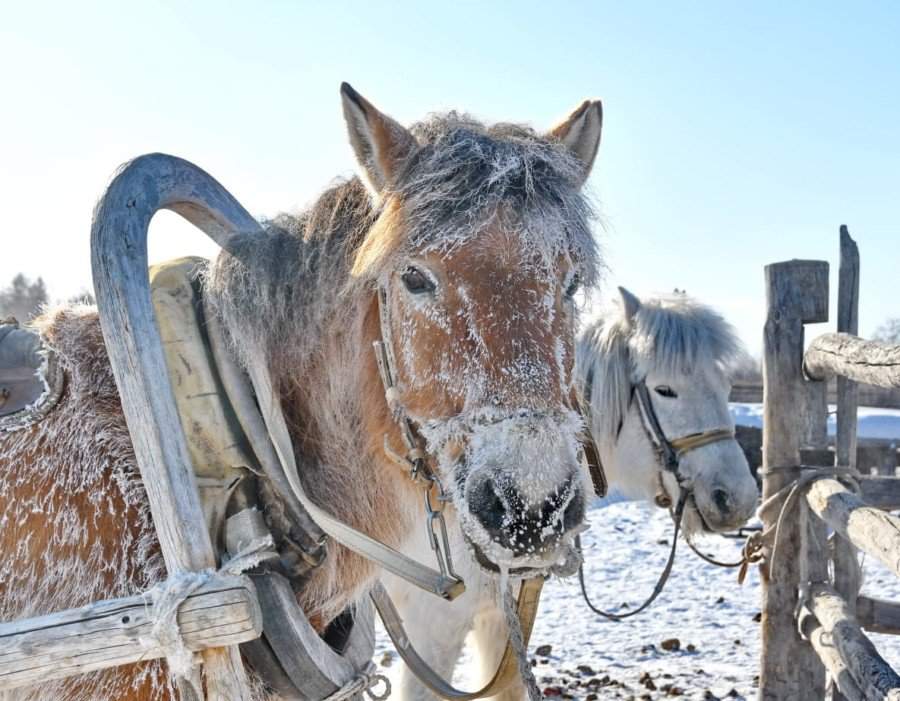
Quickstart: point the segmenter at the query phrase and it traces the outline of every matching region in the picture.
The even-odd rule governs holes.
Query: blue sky
[[[681,288],[718,307],[739,330],[750,350],[758,353],[763,319],[763,265],[793,257],[831,260],[836,270],[837,226],[846,222],[862,248],[861,333],[868,334],[888,316],[900,316],[900,3],[467,3],[183,3],[83,3],[0,5],[0,58],[3,98],[0,113],[0,199],[4,216],[0,262],[0,285],[18,271],[45,276],[52,293],[63,297],[89,285],[88,239],[92,207],[117,164],[146,151],[167,151],[192,160],[225,183],[254,214],[270,215],[307,204],[334,176],[351,174],[353,165],[341,118],[338,87],[344,79],[399,121],[413,121],[434,110],[461,109],[488,120],[515,120],[546,128],[588,96],[604,99],[604,137],[591,185],[604,217],[597,232],[609,266],[605,294],[621,283],[640,295]],[[151,257],[214,252],[202,235],[165,213],[152,226]]]

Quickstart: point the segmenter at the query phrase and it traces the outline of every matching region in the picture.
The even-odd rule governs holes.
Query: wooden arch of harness
[[[197,270],[207,262],[198,258],[182,258],[150,268],[151,298],[179,415],[199,489],[211,540],[222,550],[237,551],[249,538],[269,535],[260,513],[247,509],[225,520],[229,497],[248,471],[274,478],[272,462],[279,462],[288,476],[297,473],[286,428],[265,370],[251,367],[249,384],[225,348],[224,337],[213,316],[206,317],[197,282]],[[334,652],[314,631],[299,608],[289,581],[275,572],[253,574],[264,614],[264,638],[242,645],[242,650],[267,683],[285,699],[318,699],[328,697],[365,665],[375,650],[371,610],[364,606],[353,613],[351,634],[342,654]],[[415,650],[404,629],[400,615],[381,585],[377,583],[370,596],[399,654],[424,685],[443,698],[464,701],[496,695],[518,679],[517,657],[509,641],[495,675],[484,687],[474,691],[457,690],[433,670]],[[516,608],[526,646],[534,625],[543,579],[539,577],[522,582]],[[322,537],[318,525],[327,522],[326,531],[361,554],[371,556],[346,542],[345,528],[304,498],[298,505],[304,526],[315,531],[313,538]],[[462,583],[447,579],[446,584],[420,577],[412,570],[413,581],[421,587],[450,600],[462,592]],[[412,578],[399,559],[391,569]],[[279,484],[275,488],[282,496],[289,485]]]

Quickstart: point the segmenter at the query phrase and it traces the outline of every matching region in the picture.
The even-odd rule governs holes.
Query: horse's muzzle
[[[468,509],[493,541],[513,553],[515,557],[540,555],[554,549],[565,534],[581,525],[585,515],[585,498],[578,479],[573,474],[558,490],[549,495],[543,503],[536,506],[530,505],[520,490],[510,484],[499,484],[490,476],[484,476],[467,489]]]

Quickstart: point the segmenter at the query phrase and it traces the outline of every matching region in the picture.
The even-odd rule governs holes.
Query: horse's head
[[[582,525],[589,486],[580,462],[580,419],[572,400],[577,291],[596,280],[596,252],[589,228],[591,210],[581,192],[598,148],[601,124],[600,102],[586,102],[545,137],[515,125],[486,126],[452,112],[406,130],[345,85],[344,110],[356,156],[379,214],[356,252],[353,276],[378,291],[380,302],[373,301],[369,319],[371,333],[388,347],[396,388],[391,401],[425,439],[426,452],[455,507],[464,533],[484,563],[503,567],[551,565],[567,553],[572,533]],[[391,426],[387,452],[406,453],[396,428]]]
[[[727,406],[730,387],[728,371],[741,347],[731,327],[716,312],[682,295],[643,302],[620,287],[621,303],[615,316],[600,320],[583,335],[578,348],[579,374],[586,383],[592,428],[610,483],[631,496],[672,503],[680,498],[682,489],[691,489],[684,522],[687,531],[720,531],[741,525],[752,515],[759,494],[744,454],[733,436],[734,425]],[[666,469],[666,448],[660,444],[660,435],[674,447],[678,473]]]

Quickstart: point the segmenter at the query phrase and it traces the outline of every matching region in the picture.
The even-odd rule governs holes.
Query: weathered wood
[[[883,699],[891,701],[900,701],[900,677],[879,654],[872,643],[865,635],[848,609],[844,600],[828,585],[819,583],[811,586],[808,606],[826,633],[828,633],[844,664],[850,672],[860,691],[870,700]]]
[[[11,689],[139,661],[162,657],[165,653],[152,638],[152,608],[143,595],[91,603],[87,606],[34,618],[0,624],[0,691]],[[254,586],[248,577],[217,576],[192,593],[178,609],[177,623],[186,648],[192,651],[241,643],[259,637],[262,630],[262,616]]]
[[[843,376],[856,381],[887,388],[900,388],[900,345],[897,345],[862,339],[846,333],[832,333],[822,335],[813,340],[806,353],[804,361],[804,369],[808,377],[819,380],[825,380],[833,376]]]
[[[214,553],[205,525],[195,480],[189,467],[189,455],[177,412],[150,300],[147,251],[147,232],[151,218],[162,208],[178,212],[228,250],[233,233],[259,231],[259,225],[221,185],[197,167],[176,157],[154,154],[135,159],[121,168],[96,208],[92,230],[92,269],[102,330],[166,565],[170,574],[215,567]],[[236,645],[220,651],[208,650],[202,654],[209,698],[217,700],[250,699],[250,689]],[[193,696],[185,684],[178,687],[186,696]]]
[[[798,414],[807,415],[808,393],[802,373],[804,323],[826,322],[828,311],[828,263],[819,261],[790,261],[766,266],[767,321],[765,326],[763,375],[764,381],[763,497],[767,498],[778,492],[798,475],[790,470],[772,470],[800,464],[800,449],[804,441],[803,421],[798,419]],[[760,698],[766,700],[819,701],[824,695],[825,679],[824,668],[811,647],[800,638],[790,612],[796,609],[800,569],[799,562],[801,527],[797,519],[788,519],[781,530],[777,573],[770,572],[767,564],[763,564],[762,656],[760,674]],[[826,559],[818,544],[825,542],[824,527],[809,518],[810,576],[816,579],[825,579]],[[766,528],[774,524],[765,521]]]
[[[290,678],[294,680],[303,680],[303,693],[313,699],[324,698],[334,693],[354,678],[356,671],[350,661],[335,652],[323,641],[312,627],[296,602],[296,596],[287,580],[276,573],[255,578],[265,618],[266,640]],[[285,612],[278,620],[270,617],[272,611]],[[302,645],[297,646],[297,640],[303,641]]]
[[[856,612],[856,604],[862,580],[862,573],[858,558],[858,552],[849,541],[835,532],[830,539],[833,568],[833,580],[835,589],[846,603],[849,613],[854,616]],[[816,646],[814,638],[810,635],[810,640],[829,672],[836,688],[833,690],[832,701],[852,701],[860,697],[858,689],[848,680],[840,676],[841,672],[825,655],[823,650]]]
[[[859,480],[861,498],[868,505],[884,510],[900,510],[900,479],[892,477],[876,476],[863,476]]]
[[[803,439],[802,448],[819,451],[827,451],[828,443],[827,424],[829,409],[827,401],[827,382],[810,381],[805,383],[806,397],[806,411],[796,419],[803,422]],[[830,456],[832,463],[834,456]]]
[[[868,385],[857,385],[858,406],[881,408],[900,408],[900,390],[894,390]],[[754,403],[761,404],[763,400],[763,390],[761,380],[758,384],[750,381],[735,380],[729,396],[729,402],[746,403]],[[830,404],[837,404],[836,381],[828,382],[828,392],[827,397]]]
[[[854,335],[858,334],[858,314],[860,263],[859,252],[856,243],[850,236],[846,226],[840,226],[840,254],[837,331]],[[836,456],[837,464],[856,468],[857,446],[857,422],[858,388],[856,382],[841,376],[837,378],[837,423]]]
[[[858,313],[860,262],[858,247],[843,224],[840,228],[840,258],[837,309],[837,331],[857,335],[858,331]],[[857,428],[858,384],[840,375],[837,379],[837,422],[835,458],[838,465],[844,465],[856,469],[857,463]],[[834,588],[845,601],[851,614],[855,614],[855,606],[861,582],[861,573],[856,549],[845,538],[835,533],[831,538]],[[837,690],[832,701],[842,701],[847,697]]]
[[[849,611],[855,614],[855,603],[858,596],[862,580],[862,575],[856,548],[845,538],[839,534],[835,533],[830,537],[831,552],[833,564],[833,579],[835,588],[848,604]]]
[[[810,485],[806,497],[810,508],[840,535],[847,539],[857,548],[876,558],[900,577],[900,519],[884,511],[868,505],[856,495],[835,479],[821,479]]]
[[[858,596],[856,603],[856,617],[862,627],[871,632],[894,635],[900,635],[900,603],[863,596]]]
[[[804,635],[810,643],[827,670],[832,684],[833,700],[839,697],[848,701],[866,701],[866,698],[860,690],[834,644],[831,636],[818,622],[807,607],[803,607],[799,613],[799,624]]]

